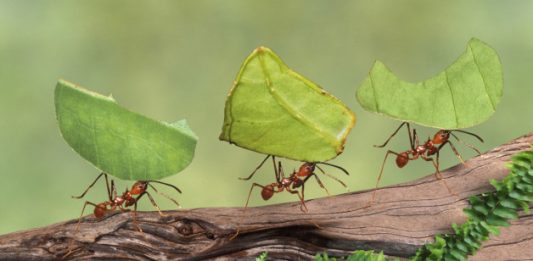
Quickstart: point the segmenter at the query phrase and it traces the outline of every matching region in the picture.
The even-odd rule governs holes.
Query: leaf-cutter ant
[[[471,145],[460,140],[453,132],[458,132],[470,135],[482,142],[484,142],[481,137],[473,133],[461,130],[450,130],[440,129],[432,138],[428,138],[426,142],[420,145],[416,129],[413,128],[411,133],[411,128],[409,122],[403,122],[390,136],[382,145],[373,145],[376,147],[381,148],[385,147],[388,143],[399,131],[404,126],[406,126],[409,137],[410,145],[410,149],[399,153],[389,150],[387,152],[383,161],[380,172],[376,182],[376,186],[371,199],[370,204],[374,201],[378,186],[382,176],[387,157],[391,154],[396,155],[396,167],[403,168],[409,161],[421,158],[426,161],[431,161],[436,169],[435,175],[437,179],[442,181],[450,194],[455,194],[443,179],[439,169],[439,159],[440,151],[444,146],[448,144],[454,153],[463,164],[465,162],[450,139],[450,136],[454,137],[458,142],[474,150],[479,154],[482,154],[478,149]]]
[[[298,171],[294,170],[292,174],[287,177],[285,175],[280,161],[276,162],[275,156],[269,154],[248,177],[238,179],[245,180],[250,180],[268,159],[270,157],[272,158],[276,180],[275,182],[264,186],[257,183],[253,183],[250,189],[246,203],[244,208],[247,209],[251,195],[254,188],[257,187],[261,188],[261,196],[265,201],[270,199],[275,193],[279,193],[285,191],[298,196],[301,204],[300,207],[303,212],[308,212],[307,206],[305,204],[305,195],[304,197],[305,184],[311,177],[315,177],[316,180],[320,187],[324,189],[329,196],[329,192],[315,172],[316,168],[323,174],[333,179],[346,188],[347,186],[339,179],[325,172],[318,164],[321,164],[337,168],[347,175],[350,175],[344,168],[331,164],[323,162],[305,162],[299,167]]]
[[[286,177],[285,175],[280,161],[276,162],[275,156],[269,154],[256,168],[248,177],[238,179],[245,180],[250,180],[256,173],[271,156],[273,164],[276,180],[277,181],[264,186],[257,183],[253,183],[250,189],[244,209],[246,212],[252,192],[255,187],[261,188],[261,195],[264,201],[268,200],[276,193],[286,191],[292,194],[296,194],[300,201],[300,208],[302,212],[308,212],[308,208],[305,204],[305,198],[304,194],[305,188],[305,184],[311,177],[315,177],[316,180],[320,187],[324,189],[329,196],[329,192],[315,172],[316,168],[323,174],[333,179],[338,182],[347,189],[347,187],[343,181],[325,172],[318,164],[321,164],[337,168],[347,175],[349,175],[348,171],[339,166],[323,162],[305,162],[299,167],[298,171],[295,170],[290,176]],[[240,228],[237,229],[236,233],[229,238],[232,240],[239,234]],[[316,223],[315,226],[319,227]]]
[[[110,183],[106,173],[102,172],[88,187],[80,196],[72,196],[73,198],[82,199],[87,193],[102,176],[104,176],[108,195],[108,200],[97,204],[89,201],[86,201],[82,209],[76,229],[78,231],[84,211],[87,205],[91,205],[95,207],[93,212],[96,218],[100,219],[108,212],[118,209],[122,211],[130,211],[129,207],[134,206],[132,213],[133,217],[133,223],[137,226],[138,230],[142,232],[142,229],[138,226],[136,218],[137,204],[140,199],[145,195],[147,195],[153,205],[157,210],[161,216],[165,216],[151,195],[147,190],[149,186],[151,188],[157,193],[165,197],[175,203],[179,207],[179,203],[174,199],[167,195],[157,190],[151,183],[157,183],[165,185],[174,189],[179,193],[182,191],[174,185],[155,180],[150,180],[136,181],[132,186],[130,190],[126,189],[121,195],[118,195],[113,180]]]

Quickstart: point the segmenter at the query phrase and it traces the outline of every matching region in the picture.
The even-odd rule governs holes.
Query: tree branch
[[[493,190],[489,179],[502,179],[508,172],[504,163],[514,154],[529,149],[533,139],[533,132],[461,164],[442,172],[445,180],[458,196],[450,195],[441,181],[435,179],[433,175],[411,182],[379,189],[375,204],[366,208],[373,191],[365,191],[307,201],[308,213],[301,213],[298,202],[252,208],[243,213],[242,208],[209,208],[164,212],[168,215],[163,217],[156,212],[138,212],[139,225],[144,232],[139,232],[133,223],[131,213],[114,213],[99,222],[91,215],[83,219],[78,234],[75,230],[77,219],[41,228],[0,236],[0,260],[54,260],[66,254],[69,248],[73,251],[66,259],[78,260],[91,258],[100,259],[171,260],[200,260],[207,259],[230,260],[239,259],[252,260],[266,250],[270,259],[309,260],[318,252],[327,252],[331,256],[345,256],[355,250],[375,249],[391,256],[406,257],[413,255],[417,248],[433,240],[435,234],[452,233],[451,223],[464,223],[466,218],[462,211],[468,204],[466,199],[470,196]],[[533,257],[533,215],[521,215],[520,220],[515,220],[509,228],[502,229],[501,235],[490,239],[471,260],[523,260]],[[236,239],[230,240],[239,227],[240,233]]]

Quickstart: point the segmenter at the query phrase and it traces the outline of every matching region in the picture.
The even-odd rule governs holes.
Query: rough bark
[[[168,216],[161,216],[156,212],[138,212],[137,217],[143,232],[139,232],[133,223],[131,213],[113,213],[100,221],[90,216],[83,218],[79,231],[75,230],[77,219],[41,228],[0,236],[0,260],[53,260],[65,255],[70,247],[69,260],[93,259],[180,260],[202,260],[206,259],[229,260],[241,259],[252,260],[264,251],[268,252],[269,258],[280,260],[309,260],[318,252],[327,251],[330,256],[344,256],[358,249],[383,251],[389,256],[406,257],[413,255],[418,247],[433,240],[436,234],[451,233],[451,223],[463,223],[466,218],[462,211],[467,205],[466,199],[470,196],[493,190],[488,180],[503,178],[508,172],[504,163],[515,153],[528,149],[533,141],[533,132],[461,164],[442,172],[446,182],[458,195],[451,195],[433,175],[411,182],[379,189],[374,205],[366,207],[373,191],[365,191],[307,201],[308,213],[301,213],[298,202],[254,208],[249,208],[243,216],[243,208],[209,208],[165,212]],[[502,229],[501,235],[490,239],[471,260],[530,260],[533,256],[533,215],[522,215],[510,227]],[[238,227],[241,231],[235,239],[230,240]]]

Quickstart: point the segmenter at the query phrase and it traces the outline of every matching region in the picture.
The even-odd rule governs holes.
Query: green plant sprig
[[[434,243],[428,244],[418,250],[416,254],[411,260],[466,260],[468,255],[473,255],[481,247],[481,243],[489,238],[490,234],[499,235],[499,227],[505,227],[510,225],[509,220],[518,219],[518,211],[521,209],[529,213],[528,203],[533,201],[533,151],[527,151],[516,154],[508,165],[510,172],[507,177],[501,181],[491,180],[491,185],[495,188],[494,192],[482,194],[478,196],[473,196],[469,198],[471,206],[463,210],[468,217],[468,220],[460,226],[453,224],[452,226],[455,234],[445,235],[441,236],[437,235]]]

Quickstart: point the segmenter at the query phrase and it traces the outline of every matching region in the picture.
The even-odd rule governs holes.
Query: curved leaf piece
[[[191,163],[194,154],[197,138],[184,120],[171,124],[159,122],[128,110],[120,106],[111,98],[86,90],[64,80],[59,80],[55,90],[55,103],[57,120],[63,137],[74,150],[100,170],[116,177],[128,180],[143,180],[158,179],[178,173]]]
[[[473,38],[469,41],[466,51],[451,65],[433,78],[417,83],[411,83],[400,80],[382,63],[377,60],[368,76],[357,90],[356,95],[358,101],[365,110],[389,116],[397,120],[412,122],[422,125],[443,129],[457,129],[470,127],[479,124],[487,119],[494,113],[503,93],[503,84],[502,67],[496,51],[478,39]]]
[[[326,161],[335,157],[342,152],[347,135],[355,123],[355,115],[340,101],[315,84],[289,69],[273,51],[264,47],[259,47],[253,51],[243,64],[226,101],[224,122],[220,139],[257,152],[303,161],[312,162]]]

